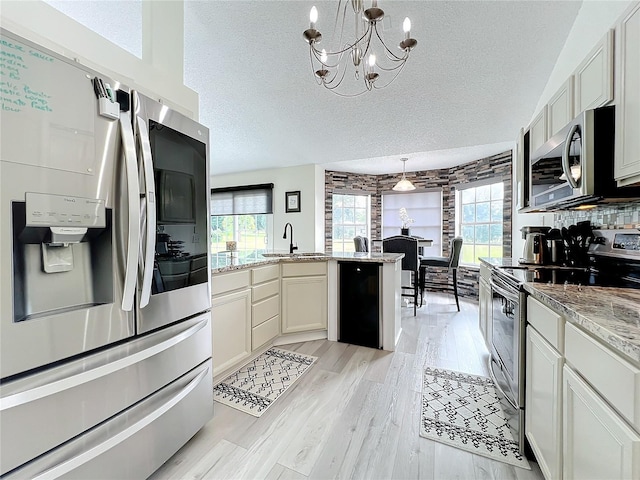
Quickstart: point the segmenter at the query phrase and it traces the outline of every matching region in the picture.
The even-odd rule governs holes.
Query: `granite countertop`
[[[490,257],[482,257],[478,259],[483,263],[490,267],[504,267],[519,266],[518,262],[510,258],[502,257],[498,258]]]
[[[567,321],[578,325],[636,364],[640,367],[640,289],[570,285],[560,285],[537,283],[525,283],[525,290],[533,297],[554,310],[562,314]]]
[[[566,320],[580,327],[638,366],[640,366],[640,289],[556,284],[533,282],[527,282],[524,287],[527,292],[537,300],[563,315]],[[507,266],[519,266],[518,262],[509,258],[499,259],[480,258],[482,262],[492,267]]]
[[[259,266],[278,263],[280,259],[276,257],[272,258],[264,258],[259,260],[243,258],[239,258],[236,256],[213,256],[211,260],[211,274],[244,269]]]
[[[395,263],[403,258],[405,254],[391,253],[375,253],[377,252],[355,253],[341,253],[310,255],[304,254],[294,254],[294,256],[274,256],[264,257],[260,259],[250,259],[226,256],[214,256],[212,259],[212,274],[238,270],[282,262],[312,262],[336,260],[339,261],[351,261],[375,263]]]

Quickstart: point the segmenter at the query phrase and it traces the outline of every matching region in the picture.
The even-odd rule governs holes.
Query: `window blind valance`
[[[217,188],[211,189],[211,195],[210,199],[211,209],[211,215],[236,215],[259,214],[269,214],[273,213],[273,184],[262,184],[258,185],[250,185],[233,187]]]

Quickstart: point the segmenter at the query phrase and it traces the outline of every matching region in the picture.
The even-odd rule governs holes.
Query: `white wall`
[[[317,165],[304,165],[302,166],[261,170],[216,176],[212,176],[210,183],[212,188],[238,186],[255,184],[274,183],[274,209],[273,219],[274,223],[274,251],[288,251],[289,241],[282,238],[284,227],[287,222],[292,224],[294,231],[294,243],[297,243],[300,252],[324,251],[324,169]],[[285,213],[285,194],[289,191],[301,191],[301,213]]]
[[[122,83],[135,88],[153,98],[162,98],[167,105],[192,118],[197,118],[198,110],[198,95],[193,91],[148,63],[119,47],[47,4],[39,0],[22,1],[2,0],[0,22],[1,27],[68,58],[77,59],[80,63],[112,77]],[[163,2],[153,2],[159,8],[164,8]],[[181,25],[178,35],[183,31]]]

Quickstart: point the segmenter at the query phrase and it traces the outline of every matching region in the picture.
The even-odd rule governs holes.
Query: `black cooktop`
[[[640,288],[640,229],[606,230],[593,229],[593,240],[585,254],[584,263],[578,267],[575,263],[567,266],[543,265],[523,265],[511,267],[498,267],[493,270],[497,276],[507,280],[509,284],[527,282],[557,284],[566,284],[592,286],[602,286],[626,288]]]
[[[640,288],[640,271],[623,267],[619,265],[611,265],[604,269],[601,265],[599,270],[594,267],[584,268],[544,266],[520,268],[500,268],[501,271],[520,282],[530,282],[537,283],[583,285],[588,286],[600,286],[626,288]]]

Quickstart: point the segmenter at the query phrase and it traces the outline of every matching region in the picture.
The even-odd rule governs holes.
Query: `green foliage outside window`
[[[463,245],[461,255],[461,263],[472,264],[479,264],[478,257],[503,257],[503,220],[504,216],[503,207],[504,186],[502,182],[492,184],[469,188],[461,191],[458,199],[460,203],[458,211],[460,212],[459,225],[459,230],[463,240]]]

